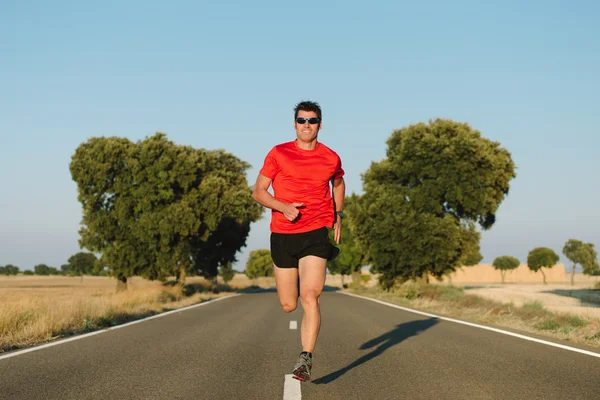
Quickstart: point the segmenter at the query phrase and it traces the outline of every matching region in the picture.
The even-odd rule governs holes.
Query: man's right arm
[[[268,189],[271,183],[271,179],[260,174],[259,173],[252,195],[253,199],[263,206],[283,213],[286,218],[290,221],[296,219],[299,213],[297,207],[304,207],[303,203],[293,203],[289,204],[278,200],[269,193]]]

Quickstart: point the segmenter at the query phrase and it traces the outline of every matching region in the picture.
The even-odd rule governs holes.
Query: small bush
[[[535,325],[534,327],[539,330],[556,331],[562,326],[555,321],[551,320],[547,320],[542,322]]]
[[[518,313],[521,317],[526,319],[541,318],[545,317],[548,313],[548,312],[540,301],[535,301],[531,302],[524,303],[522,307],[518,309]]]
[[[371,275],[363,274],[362,273],[361,278],[363,283],[368,283],[371,279]]]

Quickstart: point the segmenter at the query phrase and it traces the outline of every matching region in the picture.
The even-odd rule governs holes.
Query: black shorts
[[[274,263],[277,267],[284,268],[298,268],[298,260],[307,256],[316,256],[330,261],[338,255],[339,249],[330,242],[328,235],[328,228],[324,227],[319,229],[303,233],[281,234],[283,233],[271,233],[271,255]]]

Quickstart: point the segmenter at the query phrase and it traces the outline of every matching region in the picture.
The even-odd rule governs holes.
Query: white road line
[[[294,330],[298,329],[297,328],[297,321],[290,321],[289,325],[289,329]]]
[[[587,355],[600,358],[600,353],[597,353],[568,346],[547,341],[511,332],[495,328],[468,322],[458,320],[433,314],[415,310],[386,302],[376,299],[344,292],[338,292],[346,295],[364,299],[406,311],[430,317],[465,325],[491,331],[498,333],[523,339],[559,348]]]
[[[284,391],[283,400],[301,400],[301,390],[300,381],[293,378],[293,375],[287,374],[284,381]]]
[[[80,335],[70,338],[26,349],[5,355],[0,356],[0,360],[47,348],[88,337],[139,323],[149,320],[166,316],[167,315],[180,312],[214,303],[226,299],[242,295],[243,294],[234,294],[234,295],[218,298],[178,309],[173,310],[152,316],[120,325]]]

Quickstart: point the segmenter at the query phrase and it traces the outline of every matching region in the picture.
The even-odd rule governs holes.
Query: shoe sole
[[[308,374],[302,373],[298,373],[294,372],[292,375],[293,378],[300,381],[308,381],[310,380],[310,376]]]

